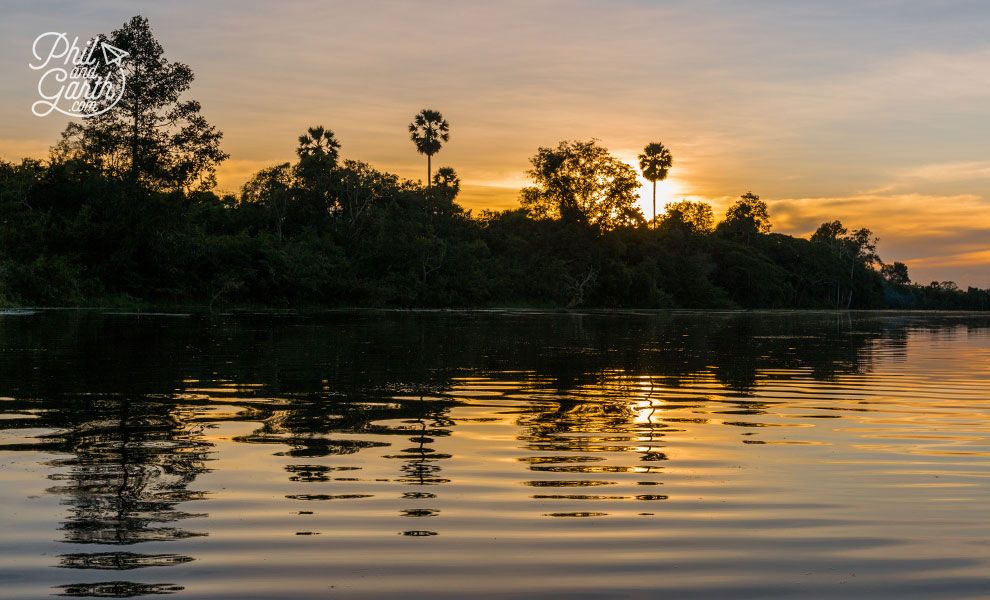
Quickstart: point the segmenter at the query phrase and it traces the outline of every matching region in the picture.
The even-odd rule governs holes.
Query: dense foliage
[[[300,160],[263,169],[246,184],[240,197],[218,195],[210,191],[158,190],[108,172],[81,157],[0,164],[0,300],[8,304],[56,305],[135,301],[211,305],[236,303],[272,306],[521,306],[821,308],[990,308],[990,290],[958,290],[951,282],[911,285],[904,264],[879,265],[868,229],[849,233],[838,223],[824,224],[811,240],[761,231],[760,201],[749,198],[713,229],[711,209],[701,203],[674,204],[652,229],[643,221],[606,228],[582,219],[537,218],[522,209],[472,216],[455,202],[459,181],[452,168],[438,169],[431,188],[403,180],[358,161],[337,159],[334,138],[300,144]],[[333,133],[315,129],[323,138]]]

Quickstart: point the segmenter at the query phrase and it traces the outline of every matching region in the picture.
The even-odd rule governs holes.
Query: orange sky
[[[45,31],[62,31],[85,38],[117,28],[134,13],[147,16],[169,59],[189,63],[197,77],[188,96],[202,101],[204,115],[225,132],[224,148],[232,157],[220,170],[220,187],[234,192],[255,169],[294,158],[295,139],[308,125],[323,124],[336,132],[344,155],[415,180],[425,175],[425,162],[409,140],[406,125],[421,108],[439,109],[451,124],[451,141],[434,159],[435,166],[453,165],[463,180],[462,204],[473,209],[515,207],[530,155],[561,140],[598,138],[616,155],[632,164],[645,143],[661,140],[675,156],[670,178],[660,189],[661,198],[707,200],[719,211],[748,190],[768,201],[775,231],[805,236],[826,220],[839,219],[850,228],[868,226],[881,238],[880,257],[908,263],[913,280],[952,279],[963,285],[990,286],[990,76],[990,8],[963,2],[653,2],[649,1],[403,2],[131,2],[71,3],[40,0],[4,10],[0,58],[0,159],[44,156],[69,117],[33,117],[29,108],[36,97],[37,73],[27,67],[34,38]]]

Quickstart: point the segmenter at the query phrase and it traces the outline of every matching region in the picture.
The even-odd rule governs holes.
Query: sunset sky
[[[234,192],[258,168],[293,159],[297,136],[309,125],[323,124],[336,132],[344,155],[412,179],[425,177],[425,158],[417,154],[405,127],[422,107],[440,110],[451,124],[451,139],[432,164],[454,167],[463,180],[461,203],[472,210],[514,208],[532,154],[562,140],[596,138],[631,165],[646,142],[662,141],[674,155],[674,166],[657,199],[706,200],[721,214],[732,199],[751,190],[769,203],[775,231],[806,236],[825,220],[840,219],[847,227],[869,227],[882,239],[878,250],[885,261],[906,261],[915,282],[952,279],[963,285],[990,286],[990,7],[982,2],[730,2],[571,1],[430,2],[58,2],[37,0],[6,4],[0,22],[0,158],[44,157],[70,117],[31,115],[39,73],[28,68],[34,37],[51,30],[85,38],[118,28],[135,13],[147,17],[169,59],[190,65],[197,77],[187,97],[202,101],[204,116],[224,132],[224,149],[232,156],[220,170],[220,188]],[[649,214],[649,187],[643,187],[644,211]]]

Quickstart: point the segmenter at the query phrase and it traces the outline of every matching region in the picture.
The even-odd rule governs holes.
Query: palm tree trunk
[[[655,228],[656,223],[655,218],[656,220],[656,182],[655,180],[652,182],[653,186],[653,224]]]
[[[428,188],[431,187],[432,182],[431,181],[431,155],[428,154],[428,175],[427,180]]]

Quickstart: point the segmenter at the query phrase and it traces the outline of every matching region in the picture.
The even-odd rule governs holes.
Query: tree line
[[[228,156],[220,148],[222,134],[201,115],[199,102],[182,99],[194,78],[188,65],[167,61],[145,18],[135,17],[104,39],[126,52],[127,86],[120,102],[100,115],[68,125],[47,159],[0,163],[0,303],[9,305],[162,304],[197,305],[435,307],[488,306],[696,308],[901,308],[990,309],[990,289],[958,289],[952,282],[912,283],[904,263],[883,263],[876,252],[876,237],[868,228],[849,230],[838,220],[826,222],[808,239],[773,233],[767,204],[752,192],[742,195],[718,222],[709,204],[685,200],[656,213],[655,186],[674,165],[670,152],[661,142],[648,143],[638,161],[644,177],[654,185],[654,214],[648,220],[637,207],[639,185],[633,168],[615,157],[598,140],[568,141],[542,148],[530,159],[532,184],[521,190],[519,209],[471,214],[456,202],[461,182],[453,167],[433,168],[432,159],[449,139],[450,125],[437,110],[426,109],[414,116],[408,130],[416,151],[427,156],[426,183],[410,181],[341,154],[342,145],[331,129],[315,125],[299,136],[295,160],[260,169],[237,194],[217,194],[215,168]]]

